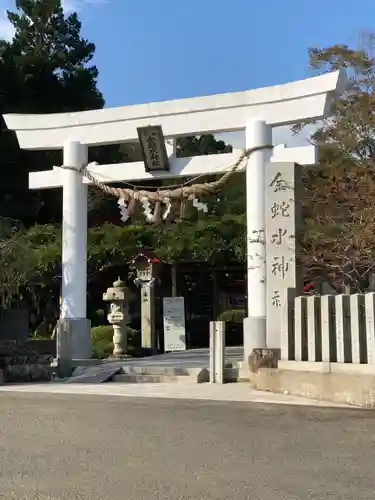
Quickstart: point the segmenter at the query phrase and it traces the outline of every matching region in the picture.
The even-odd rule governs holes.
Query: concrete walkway
[[[356,409],[254,403],[108,396],[11,392],[3,390],[0,394],[1,450],[0,499],[13,500],[327,500],[374,500],[375,422],[372,411]],[[116,384],[104,384],[107,391],[116,390]],[[234,385],[223,390],[239,390]]]
[[[343,405],[287,395],[252,390],[247,383],[227,384],[221,386],[214,384],[172,383],[140,383],[136,384],[122,383],[88,384],[66,384],[62,382],[51,382],[49,383],[17,384],[0,386],[0,393],[15,393],[73,394],[149,398],[157,398],[191,400],[223,401],[230,402],[265,403],[289,405],[297,405],[321,407],[337,407],[348,408],[348,405]]]
[[[209,367],[209,348],[201,348],[199,349],[191,349],[184,351],[161,354],[157,354],[152,356],[141,358],[131,358],[117,362],[112,360],[108,361],[113,365],[117,364],[120,366],[126,365],[127,366],[163,367],[193,368],[204,367]],[[228,363],[236,363],[242,361],[244,356],[243,351],[243,347],[227,347],[225,350],[225,361]]]

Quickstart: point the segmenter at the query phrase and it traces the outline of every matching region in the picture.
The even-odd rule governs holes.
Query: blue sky
[[[83,34],[97,45],[95,61],[100,71],[99,86],[105,97],[107,106],[114,106],[244,90],[301,79],[313,75],[308,67],[307,49],[312,46],[327,46],[338,43],[359,44],[361,31],[375,29],[375,0],[315,0],[311,2],[307,0],[82,0],[65,0],[66,11],[78,10],[83,24]],[[14,7],[14,0],[0,0],[0,6],[3,10]],[[0,34],[10,35],[6,22],[0,20]]]
[[[361,30],[375,28],[375,0],[359,1],[343,0],[221,0],[108,0],[107,3],[87,4],[81,11],[85,34],[97,44],[96,61],[100,70],[100,85],[108,105],[129,104],[249,89],[286,82],[310,76],[307,53],[309,46],[326,46],[337,43],[357,44]]]

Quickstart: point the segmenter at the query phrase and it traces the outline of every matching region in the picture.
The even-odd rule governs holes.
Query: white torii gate
[[[342,90],[346,82],[345,73],[333,72],[327,74],[287,84],[241,92],[98,110],[56,114],[27,115],[23,114],[8,114],[4,116],[8,129],[15,131],[21,148],[32,150],[50,150],[63,149],[63,166],[80,167],[87,163],[88,146],[138,141],[137,127],[151,125],[162,125],[170,161],[170,172],[146,173],[143,162],[92,166],[89,171],[104,183],[174,177],[223,172],[237,160],[241,152],[186,158],[174,158],[174,139],[179,136],[245,130],[246,148],[272,144],[272,127],[293,124],[309,119],[327,117],[333,94]],[[43,189],[63,187],[62,290],[61,319],[70,324],[73,335],[72,358],[83,359],[91,357],[90,323],[87,317],[87,185],[90,181],[75,170],[54,167],[53,170],[29,173],[29,189]],[[289,149],[282,145],[270,150],[266,149],[255,151],[248,159],[246,172],[247,234],[265,229],[265,166],[268,161],[293,162],[303,165],[315,164],[317,160],[315,148],[311,146]],[[266,320],[265,243],[247,240],[247,290],[248,316],[244,323],[244,349],[245,359],[254,347],[266,347]]]

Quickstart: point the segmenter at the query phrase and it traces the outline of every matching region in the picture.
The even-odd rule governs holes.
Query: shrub
[[[245,309],[228,309],[220,314],[218,317],[218,321],[223,321],[233,323],[242,323],[244,318],[246,317],[246,313]]]
[[[91,328],[91,333],[93,356],[94,358],[98,358],[100,359],[110,357],[113,351],[113,329],[112,325],[102,325]],[[126,327],[127,332],[128,344],[128,352],[129,354],[137,348],[137,338],[138,336],[136,331],[129,327]]]

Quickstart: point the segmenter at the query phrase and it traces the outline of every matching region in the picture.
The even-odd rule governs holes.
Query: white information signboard
[[[165,352],[180,351],[186,350],[185,312],[184,299],[183,297],[163,297],[163,311],[164,333],[164,346]]]

